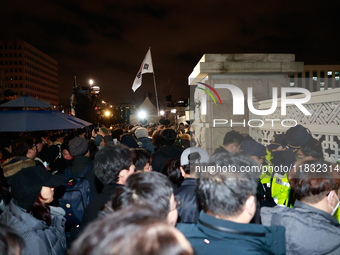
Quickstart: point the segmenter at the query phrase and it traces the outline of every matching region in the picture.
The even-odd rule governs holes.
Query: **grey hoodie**
[[[308,205],[297,200],[293,208],[277,206],[272,208],[264,207],[261,210],[261,216],[262,224],[266,226],[275,225],[285,226],[286,230],[286,254],[309,254],[307,255],[316,254],[340,254],[340,226],[338,220],[329,214],[323,211]]]

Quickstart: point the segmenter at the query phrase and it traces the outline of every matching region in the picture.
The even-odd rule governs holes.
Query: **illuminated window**
[[[325,78],[324,80],[325,76],[325,72],[321,71],[323,72],[320,72],[320,91],[323,91],[325,88],[325,80],[324,82]]]
[[[295,83],[294,85],[294,76],[290,76],[290,87],[294,87]]]
[[[313,72],[313,79],[312,77],[313,83],[313,92],[316,91],[317,91],[317,72]]]
[[[338,88],[339,88],[339,71],[335,71],[335,87]]]

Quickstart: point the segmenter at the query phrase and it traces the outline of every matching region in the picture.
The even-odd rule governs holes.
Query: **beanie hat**
[[[300,147],[305,145],[312,137],[309,130],[301,125],[299,125],[289,128],[285,135],[285,139],[288,145],[289,146],[296,149],[296,148],[300,148]]]
[[[70,154],[74,157],[80,156],[84,156],[88,151],[89,146],[87,141],[86,140],[86,139],[80,137],[76,137],[69,141],[69,150]]]
[[[135,134],[135,135],[137,138],[148,137],[148,133],[146,128],[142,127],[140,127],[136,129]]]
[[[53,175],[45,169],[36,165],[31,167],[25,168],[20,171],[14,175],[12,177],[9,181],[11,188],[13,197],[16,201],[19,206],[27,210],[31,209],[38,197],[40,193],[43,186],[50,187],[58,187],[63,183],[64,179],[64,175]]]

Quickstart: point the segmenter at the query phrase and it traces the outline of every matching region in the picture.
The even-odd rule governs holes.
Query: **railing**
[[[324,150],[325,159],[336,162],[340,160],[340,88],[311,93],[311,98],[308,103],[304,104],[305,108],[312,114],[309,116],[305,115],[295,106],[287,106],[287,113],[285,116],[281,116],[280,99],[278,101],[278,107],[272,115],[260,116],[249,113],[250,119],[261,119],[265,124],[260,127],[249,127],[249,134],[257,141],[264,145],[268,145],[272,139],[273,135],[283,133],[289,129],[281,126],[280,122],[284,120],[284,124],[288,126],[295,121],[289,121],[288,119],[294,120],[310,130],[313,137],[322,142],[322,146]],[[269,109],[272,104],[272,100],[265,100],[254,104],[256,109]],[[306,96],[304,95],[294,95],[286,98],[288,99],[301,98]],[[275,119],[275,121],[269,121]]]

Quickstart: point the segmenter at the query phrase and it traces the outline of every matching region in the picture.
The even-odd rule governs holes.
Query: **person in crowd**
[[[340,226],[338,220],[332,216],[337,209],[340,203],[339,198],[340,176],[338,172],[334,170],[336,165],[323,160],[307,160],[299,162],[294,167],[290,173],[289,181],[292,188],[298,196],[298,200],[295,201],[294,208],[276,206],[272,208],[264,207],[261,209],[262,223],[267,226],[273,224],[286,227],[286,248],[287,254],[340,254]],[[310,171],[315,167],[320,167],[320,171]]]
[[[246,140],[241,143],[240,151],[246,154],[250,155],[253,160],[258,163],[258,166],[260,166],[263,164],[265,156],[266,156],[266,147],[259,143],[253,140]]]
[[[0,224],[0,254],[5,255],[24,255],[25,253],[25,243],[20,234],[17,232],[12,228],[3,224]]]
[[[4,136],[0,137],[0,155],[1,153],[0,161],[0,165],[6,160],[12,157],[13,157],[12,152],[12,145],[13,141],[11,137],[7,136]]]
[[[273,166],[287,165],[285,161],[284,160],[283,155],[286,149],[287,144],[285,138],[284,140],[285,135],[284,133],[282,134],[275,134],[267,147],[267,148],[270,153],[270,162],[271,162]]]
[[[124,130],[120,128],[117,128],[113,130],[112,133],[112,137],[115,144],[120,144],[121,142],[122,137],[124,133]]]
[[[301,148],[297,150],[297,158],[303,160],[309,160],[324,159],[323,151],[321,143],[317,140],[313,138],[312,138]]]
[[[90,185],[91,191],[93,197],[99,194],[101,188],[100,184],[96,178],[94,171],[93,164],[89,157],[90,156],[89,145],[87,141],[83,138],[79,137],[76,137],[69,141],[69,150],[70,154],[73,158],[73,160],[71,166],[71,174],[76,177],[87,167],[91,165],[91,167],[84,177],[88,180]]]
[[[123,145],[115,145],[112,143],[107,145],[106,145],[96,154],[94,164],[95,173],[98,179],[103,183],[104,187],[101,193],[93,198],[85,210],[81,226],[83,228],[92,221],[96,219],[99,213],[106,203],[110,200],[112,195],[117,187],[125,184],[126,181],[129,176],[134,173],[135,169],[133,162],[134,157],[134,153],[130,149]]]
[[[283,154],[283,158],[287,166],[291,167],[292,166],[293,166],[296,159],[298,149],[302,149],[300,148],[309,142],[308,141],[312,138],[310,131],[306,128],[301,125],[299,125],[289,128],[285,134],[285,140],[287,144],[286,149]]]
[[[50,163],[50,165],[49,165],[52,171],[57,171],[58,174],[62,174],[64,173],[66,168],[71,167],[72,163],[74,157],[70,154],[69,149],[69,141],[62,143],[61,148],[62,158],[58,159],[55,161]]]
[[[223,142],[223,146],[221,146],[214,151],[213,155],[217,153],[222,153],[220,152],[227,153],[238,153],[240,149],[241,144],[244,139],[242,135],[239,132],[235,131],[229,131],[231,132],[227,132],[224,138]]]
[[[184,177],[182,175],[180,167],[180,159],[181,158],[177,157],[169,160],[164,166],[162,172],[162,174],[166,175],[172,183],[174,188],[175,189],[176,189],[181,186],[182,182],[184,181]]]
[[[152,169],[150,164],[150,160],[151,156],[150,156],[149,152],[142,148],[136,148],[135,150],[134,148],[135,158],[135,163],[134,161],[135,168],[135,172],[150,172]]]
[[[154,150],[155,152],[159,150],[158,149],[162,147],[161,139],[160,138],[160,134],[162,131],[162,129],[157,129],[153,132],[152,137],[152,143],[154,146]]]
[[[152,154],[152,167],[153,171],[161,172],[166,162],[172,158],[179,157],[182,153],[182,149],[174,145],[177,135],[175,130],[171,129],[164,129],[160,134],[160,138],[161,142],[163,145],[163,147],[159,148],[159,150]]]
[[[4,92],[4,94],[3,94],[5,98],[1,101],[0,100],[0,105],[11,101],[16,99],[16,95],[17,95],[14,91],[10,89],[6,89]]]
[[[178,215],[177,210],[180,206],[180,203],[174,195],[172,185],[168,178],[160,173],[156,172],[141,172],[130,175],[124,186],[121,186],[116,189],[112,197],[112,202],[105,207],[114,212],[131,206],[148,206],[158,212],[163,220],[167,220],[168,224],[172,226],[176,225]]]
[[[28,255],[66,254],[65,220],[64,216],[66,212],[61,208],[47,205],[53,201],[54,188],[60,186],[64,179],[62,175],[53,175],[40,166],[34,166],[23,169],[14,175],[10,180],[13,198],[2,214],[1,213],[0,223],[10,226],[18,232],[24,239]]]
[[[138,141],[140,144],[140,146],[149,151],[151,154],[154,153],[154,146],[152,143],[152,139],[148,137],[148,133],[146,128],[142,127],[140,127],[135,130],[135,135],[138,140]]]
[[[241,169],[250,168],[258,164],[247,156],[229,153],[217,153],[210,158],[207,168],[198,173],[198,195],[202,208],[197,224],[186,224],[180,223],[176,226],[184,235],[188,239],[197,255],[204,254],[223,254],[227,253],[234,254],[285,254],[285,236],[284,227],[276,226],[272,226],[268,227],[256,224],[248,224],[254,216],[256,209],[256,195],[258,175],[252,172],[241,172]],[[218,171],[219,167],[227,169],[231,166],[236,171]]]
[[[193,251],[189,243],[180,232],[166,223],[158,213],[150,208],[140,207],[132,207],[124,210],[118,211],[90,224],[76,241],[71,250],[70,255],[140,255],[150,254],[183,255],[193,255]],[[140,174],[148,174],[146,173],[137,173]]]
[[[180,160],[180,170],[184,180],[182,184],[179,188],[175,190],[175,196],[182,202],[181,207],[178,212],[179,215],[178,220],[179,223],[197,223],[199,213],[201,209],[198,201],[197,190],[196,172],[195,166],[201,166],[209,161],[209,155],[203,148],[197,147],[192,147],[183,151]]]

